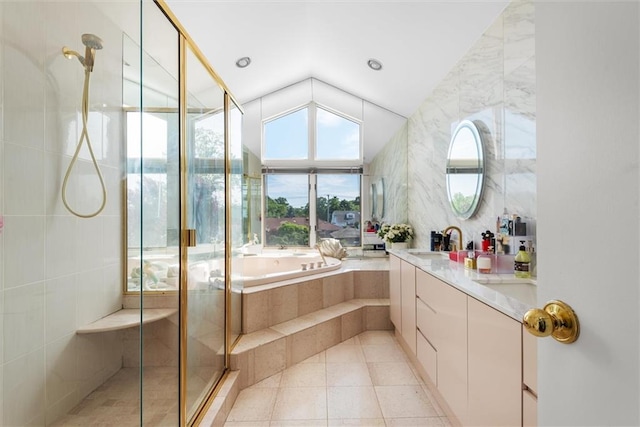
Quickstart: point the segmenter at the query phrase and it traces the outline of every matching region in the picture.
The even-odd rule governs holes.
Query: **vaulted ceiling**
[[[241,104],[251,101],[282,88],[312,77],[401,116],[410,117],[427,96],[504,9],[508,1],[455,0],[373,1],[341,0],[323,1],[301,0],[260,1],[186,0],[165,0],[169,6]],[[251,57],[251,64],[242,70],[235,65],[236,60],[246,56]],[[374,72],[366,64],[372,58],[382,62],[383,69]],[[389,137],[398,129],[389,129]]]

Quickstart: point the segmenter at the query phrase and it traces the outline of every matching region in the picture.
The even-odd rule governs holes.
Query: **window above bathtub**
[[[361,170],[346,171],[332,170],[316,170],[311,173],[282,170],[264,173],[264,224],[263,237],[264,247],[312,247],[322,239],[331,238],[338,239],[344,247],[361,247]]]

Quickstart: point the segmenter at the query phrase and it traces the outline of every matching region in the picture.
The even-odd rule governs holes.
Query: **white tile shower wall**
[[[370,174],[383,176],[386,182],[397,182],[399,187],[408,182],[408,205],[396,204],[400,208],[408,206],[408,214],[396,213],[388,220],[397,221],[407,217],[416,230],[415,247],[429,248],[430,230],[440,230],[449,225],[458,225],[463,229],[465,242],[472,238],[479,243],[481,231],[495,229],[496,218],[505,206],[510,213],[516,213],[529,223],[531,235],[535,233],[536,203],[535,83],[534,4],[530,0],[518,1],[509,4],[502,14],[434,90],[415,113],[408,119],[407,169],[389,167],[389,163],[402,163],[404,153],[398,149],[399,139],[391,140],[370,164]],[[492,136],[485,150],[487,161],[486,183],[483,200],[475,217],[465,221],[456,218],[449,207],[445,178],[445,164],[450,138],[457,124],[464,119],[483,121]]]
[[[5,222],[0,235],[0,425],[49,425],[120,368],[122,361],[122,346],[117,335],[108,333],[81,337],[74,334],[77,328],[117,310],[121,305],[121,211],[122,95],[122,32],[92,2],[0,2],[0,212]],[[90,82],[90,137],[107,184],[108,198],[106,209],[97,218],[81,219],[71,215],[63,206],[60,194],[64,175],[81,133],[81,102],[84,72],[77,60],[66,60],[60,52],[64,45],[84,53],[81,38],[82,33],[95,33],[104,40],[105,48],[97,52],[96,63]],[[69,183],[69,202],[81,212],[93,211],[100,204],[100,188],[85,145]],[[134,17],[139,12],[135,2],[130,2],[131,12]]]

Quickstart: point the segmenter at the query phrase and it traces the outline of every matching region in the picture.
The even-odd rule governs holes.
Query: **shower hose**
[[[87,128],[89,103],[89,88],[90,72],[87,68],[85,72],[83,92],[82,103],[82,131],[76,149],[65,175],[62,187],[62,201],[69,212],[76,216],[83,218],[91,218],[97,216],[105,207],[107,199],[107,193],[105,183],[101,172],[93,151]],[[66,197],[68,180],[72,170],[77,160],[84,140],[86,141],[89,152],[100,182],[102,194],[102,202],[100,206],[95,212],[87,214],[81,214],[72,209],[69,204]]]

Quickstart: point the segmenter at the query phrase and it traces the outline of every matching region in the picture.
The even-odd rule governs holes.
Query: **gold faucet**
[[[318,251],[323,261],[324,265],[324,266],[328,266],[324,255],[319,244],[316,244],[315,247]]]
[[[458,233],[459,241],[458,239],[459,246],[458,250],[463,250],[464,240],[463,242],[462,232],[460,228],[456,226],[449,226],[443,230],[443,235],[448,233],[448,232],[452,230],[456,230]]]

